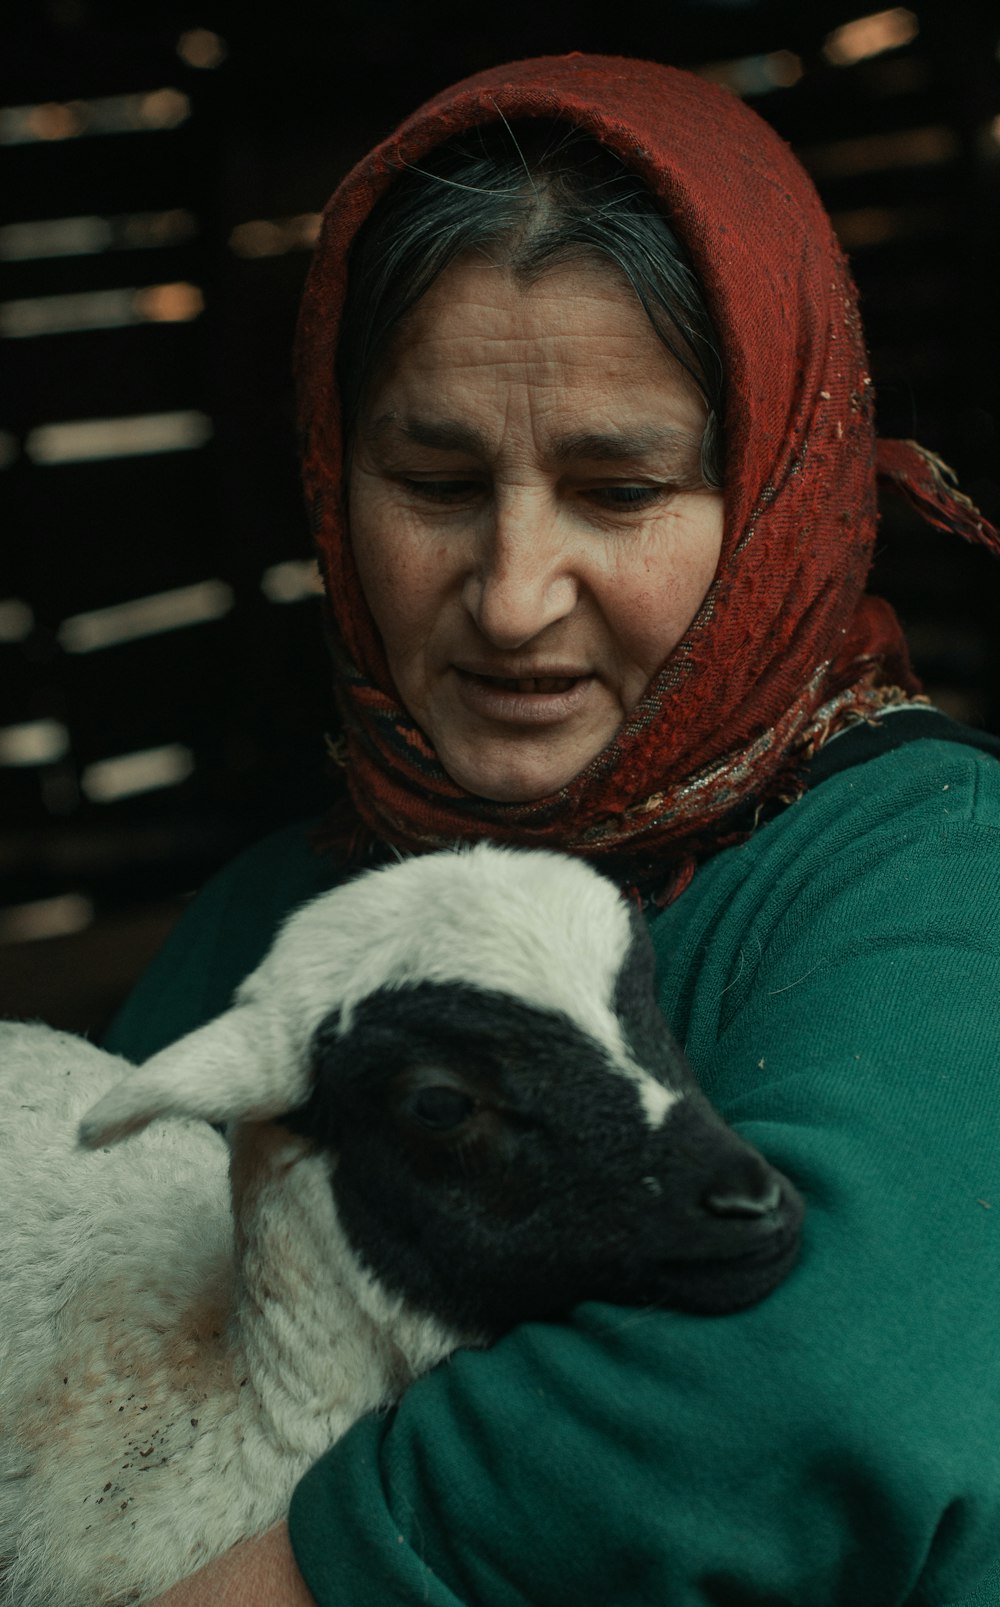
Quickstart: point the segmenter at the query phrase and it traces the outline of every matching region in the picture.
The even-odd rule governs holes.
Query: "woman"
[[[358,862],[483,836],[583,853],[644,904],[662,963],[662,1002],[710,1096],[803,1189],[809,1208],[803,1260],[763,1305],[721,1321],[582,1306],[567,1325],[520,1329],[487,1354],[462,1354],[409,1391],[395,1414],[362,1422],[299,1485],[288,1521],[166,1594],[165,1603],[634,1603],[969,1607],[1000,1601],[1000,1373],[995,1354],[1000,1176],[997,992],[1000,981],[1000,768],[988,747],[923,704],[892,611],[862,593],[875,529],[876,456],[871,393],[851,282],[814,191],[781,141],[727,93],[651,63],[573,56],[517,64],[473,78],[427,105],[347,178],[329,207],[299,326],[305,484],[329,594],[350,799],[324,828],[325,854],[289,832],[255,850],[204,894],[113,1033],[113,1047],[139,1057],[220,1009],[287,909]],[[996,545],[997,538],[924,453],[905,443],[881,443],[877,464],[934,522]]]

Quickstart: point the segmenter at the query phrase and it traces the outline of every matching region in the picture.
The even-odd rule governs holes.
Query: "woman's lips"
[[[471,712],[491,720],[519,724],[558,723],[574,714],[587,697],[594,684],[594,677],[586,673],[560,673],[520,676],[499,676],[454,666],[460,699]]]
[[[480,679],[504,689],[527,693],[556,693],[568,691],[572,686],[578,677],[574,676],[519,677],[515,678],[483,675]]]

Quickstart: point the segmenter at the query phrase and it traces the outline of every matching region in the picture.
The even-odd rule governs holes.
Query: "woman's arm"
[[[150,1603],[148,1607],[315,1607],[315,1602],[297,1568],[288,1538],[287,1523],[281,1521],[263,1534],[235,1546],[192,1576],[180,1582]]]
[[[718,1106],[801,1187],[808,1204],[803,1257],[785,1284],[759,1306],[721,1319],[584,1304],[569,1324],[525,1324],[488,1352],[464,1351],[411,1388],[391,1415],[364,1419],[298,1485],[288,1523],[296,1560],[318,1603],[363,1606],[573,1607],[581,1601],[614,1601],[617,1607],[847,1607],[1000,1607],[1000,1387],[995,1338],[1000,1296],[1000,766],[979,756],[922,743],[905,760],[890,756],[828,781],[744,846],[709,863],[653,936],[664,959],[665,1002]]]

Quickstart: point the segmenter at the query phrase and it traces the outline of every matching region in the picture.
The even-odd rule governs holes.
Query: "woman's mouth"
[[[523,693],[557,693],[569,691],[579,677],[572,676],[544,676],[511,678],[494,676],[477,676],[476,678],[500,688]]]
[[[586,699],[594,683],[594,677],[587,673],[561,673],[515,676],[500,676],[455,666],[459,695],[466,707],[478,716],[497,721],[516,724],[557,723],[572,716]]]

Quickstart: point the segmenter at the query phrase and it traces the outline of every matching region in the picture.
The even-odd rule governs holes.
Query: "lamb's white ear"
[[[78,1131],[79,1142],[90,1149],[114,1143],[163,1116],[192,1117],[220,1123],[235,1119],[266,1119],[285,1112],[308,1099],[310,1070],[305,1057],[285,1041],[274,1020],[250,1005],[237,1006],[158,1053],[105,1094],[83,1118]]]

